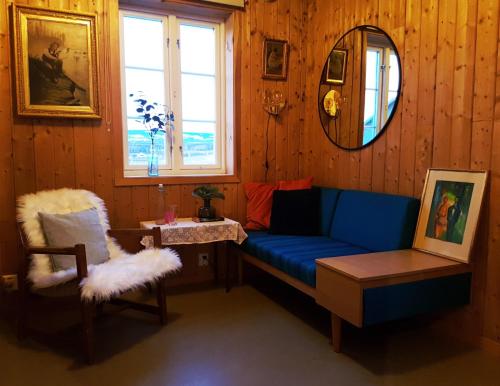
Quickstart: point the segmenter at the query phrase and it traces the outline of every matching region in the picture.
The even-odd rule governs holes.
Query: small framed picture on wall
[[[286,80],[288,67],[288,56],[289,46],[287,42],[282,40],[265,39],[263,47],[263,73],[262,78],[276,80]]]
[[[347,50],[341,49],[334,49],[331,53],[328,59],[326,73],[326,82],[329,83],[339,85],[343,85],[345,81],[345,76],[347,60]]]

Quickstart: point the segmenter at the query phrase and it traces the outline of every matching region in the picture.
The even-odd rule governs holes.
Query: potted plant
[[[213,219],[216,217],[215,212],[215,208],[211,206],[211,199],[225,199],[224,195],[217,187],[209,185],[203,185],[198,187],[193,190],[192,195],[202,199],[204,203],[204,205],[198,209],[198,217],[201,219]]]
[[[135,98],[134,101],[136,105],[136,112],[138,117],[137,122],[142,123],[151,140],[148,167],[148,176],[159,176],[158,163],[158,155],[155,146],[155,137],[158,132],[165,133],[170,147],[172,147],[173,141],[172,132],[174,129],[174,115],[173,111],[167,109],[166,106],[158,103],[149,101],[145,94],[140,91],[135,94],[133,93],[129,94],[129,98]]]

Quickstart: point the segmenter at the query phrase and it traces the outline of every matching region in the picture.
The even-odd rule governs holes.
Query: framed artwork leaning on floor
[[[471,249],[476,231],[480,210],[482,203],[487,177],[487,171],[469,171],[434,169],[429,169],[427,175],[422,196],[421,205],[413,247],[431,253],[466,263],[469,262]]]

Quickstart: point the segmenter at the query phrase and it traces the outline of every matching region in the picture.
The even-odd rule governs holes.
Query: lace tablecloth
[[[179,218],[176,225],[158,225],[153,221],[145,221],[140,223],[141,227],[150,229],[154,227],[160,227],[162,244],[166,245],[195,244],[208,243],[222,241],[233,241],[240,244],[248,237],[239,222],[226,218],[221,221],[201,223],[193,221],[191,218]],[[145,236],[140,243],[147,247],[153,247],[153,240],[151,236]]]

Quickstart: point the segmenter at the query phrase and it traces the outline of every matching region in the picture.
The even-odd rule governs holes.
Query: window
[[[159,157],[159,171],[162,176],[227,174],[226,155],[231,136],[226,133],[225,92],[224,24],[184,19],[172,15],[161,16],[125,11],[120,12],[121,29],[123,129],[124,177],[137,177],[146,176],[151,143],[148,134],[138,119],[133,94],[142,93],[148,100],[173,111],[175,118],[172,137],[159,133],[155,137],[155,150]]]
[[[377,44],[370,44],[371,39],[377,41],[375,34],[368,34],[368,46],[366,52],[366,70],[365,93],[364,127],[363,138],[363,144],[370,142],[382,128],[387,119],[391,114],[398,94],[399,78],[399,69],[397,56],[393,49],[389,46]]]

